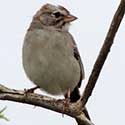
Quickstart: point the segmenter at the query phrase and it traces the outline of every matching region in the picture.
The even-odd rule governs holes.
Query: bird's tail
[[[71,92],[70,97],[70,102],[73,102],[71,103],[78,101],[80,99],[80,95],[79,88],[77,87]],[[83,111],[86,117],[90,120],[90,117],[86,107],[85,107]]]

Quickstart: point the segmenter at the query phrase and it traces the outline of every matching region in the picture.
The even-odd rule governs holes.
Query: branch
[[[125,0],[121,0],[120,4],[114,16],[112,21],[108,32],[103,45],[100,52],[98,57],[95,63],[91,74],[89,78],[87,86],[86,86],[83,94],[81,99],[83,103],[83,107],[84,107],[88,100],[91,95],[96,83],[98,78],[103,66],[106,59],[109,53],[114,40],[114,38],[121,22],[123,18],[125,11]]]
[[[54,111],[65,114],[74,118],[79,122],[83,124],[84,125],[93,125],[91,121],[86,118],[82,111],[83,107],[82,109],[82,103],[83,102],[79,101],[75,103],[70,103],[70,105],[66,107],[64,111],[61,109],[64,109],[64,105],[63,100],[57,100],[53,98],[46,96],[41,95],[34,93],[27,93],[24,91],[11,89],[6,87],[2,85],[0,85],[0,100],[7,100],[23,103],[29,104],[41,107],[52,110],[53,111]]]

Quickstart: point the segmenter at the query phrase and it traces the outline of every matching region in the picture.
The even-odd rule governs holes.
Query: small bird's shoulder
[[[69,35],[71,39],[70,43],[71,41],[70,45],[71,43],[72,46],[74,57],[78,62],[80,67],[80,80],[78,84],[78,88],[79,87],[81,86],[82,78],[83,80],[85,76],[84,69],[81,58],[80,54],[77,47],[76,43],[74,39],[70,33],[67,33],[67,35]]]

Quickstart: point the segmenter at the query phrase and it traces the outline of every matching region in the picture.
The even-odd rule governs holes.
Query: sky
[[[5,0],[0,2],[0,35],[0,83],[8,87],[15,89],[19,89],[30,88],[34,86],[28,79],[25,74],[22,65],[22,47],[24,38],[26,31],[30,24],[32,17],[39,8],[46,3],[49,3],[57,5],[61,5],[68,9],[72,14],[78,17],[78,20],[71,25],[70,32],[75,39],[84,65],[85,71],[85,80],[83,80],[81,88],[81,93],[82,93],[86,84],[97,56],[105,38],[113,16],[120,1],[116,0],[108,0],[102,1],[98,0],[90,1],[66,0],[23,0],[19,1],[15,0],[7,1],[9,0]],[[125,31],[125,18],[121,24],[108,57],[103,68],[92,95],[88,101],[87,105],[91,118],[95,125],[112,125],[125,124],[124,116],[125,114],[125,101],[124,97],[125,93],[125,75],[125,66],[124,68],[125,60],[124,56],[125,50],[125,39],[124,35]],[[35,124],[40,125],[44,123],[48,125],[76,125],[75,120],[65,115],[63,118],[61,114],[39,107],[35,107],[30,105],[18,103],[7,101],[0,101],[0,109],[6,106],[8,107],[4,113],[10,121],[8,122],[0,119],[0,125],[33,125]]]

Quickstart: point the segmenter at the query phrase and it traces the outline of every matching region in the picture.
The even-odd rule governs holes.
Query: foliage
[[[3,113],[6,109],[6,107],[4,107],[4,108],[0,110],[0,120],[3,119],[7,121],[9,121],[9,120]]]

